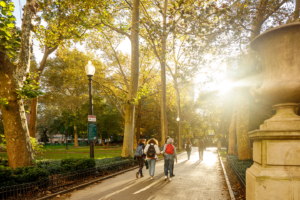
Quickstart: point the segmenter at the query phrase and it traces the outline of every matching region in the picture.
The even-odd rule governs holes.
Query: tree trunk
[[[163,19],[163,33],[161,37],[162,44],[161,59],[161,105],[161,143],[160,145],[164,144],[166,138],[168,134],[168,127],[167,116],[166,97],[166,44],[167,36],[166,29],[167,9],[168,0],[165,0],[164,4]]]
[[[30,137],[36,138],[36,133],[37,117],[37,111],[38,97],[31,99],[31,103],[30,120],[29,129]]]
[[[134,131],[133,145],[133,150],[136,150],[137,146],[136,132]]]
[[[232,114],[230,128],[229,127],[229,132],[228,149],[228,154],[236,154],[236,121],[237,109],[236,111],[237,106],[235,103]]]
[[[21,40],[21,47],[19,55],[19,63],[16,65],[12,64],[4,51],[0,50],[0,90],[1,96],[7,99],[8,105],[1,108],[3,119],[4,130],[6,141],[9,166],[13,168],[32,165],[33,156],[32,155],[32,150],[24,107],[23,101],[18,96],[16,90],[23,87],[24,81],[29,70],[30,62],[32,39],[31,31],[32,27],[32,20],[37,11],[38,5],[35,0],[27,0],[26,4],[24,7],[24,11],[22,23]]]
[[[137,112],[137,116],[136,127],[137,131],[136,129],[136,137],[137,143],[140,139],[140,135],[141,121],[141,105],[142,103],[140,99],[139,102]]]
[[[75,138],[74,143],[74,147],[78,147],[78,141],[77,128],[78,127],[74,126],[74,130],[75,134],[74,133]]]
[[[296,22],[299,21],[300,6],[300,0],[295,0],[296,1],[295,4],[294,21]]]
[[[38,97],[31,99],[31,104],[30,121],[30,126],[29,130],[30,134],[30,137],[36,137],[37,116],[38,101]],[[56,47],[50,49],[47,47],[45,47],[45,51],[41,62],[39,68],[34,72],[37,73],[38,73],[38,75],[35,79],[36,82],[40,82],[40,78],[46,66],[46,61],[50,54],[56,50],[58,46],[54,46]]]
[[[180,96],[180,92],[177,80],[177,76],[175,81],[174,79],[174,83],[176,94],[177,111],[177,116],[179,117],[178,130],[179,128],[178,133],[178,148],[181,149],[183,148],[182,139],[182,128],[181,119],[182,121],[181,117],[181,113]]]
[[[122,153],[122,157],[133,156],[133,141],[134,127],[135,111],[135,107],[134,100],[136,97],[138,88],[139,76],[139,8],[140,0],[133,0],[132,18],[131,41],[131,69],[130,86],[125,107],[125,124],[124,137]]]
[[[250,138],[248,137],[249,125],[249,103],[248,99],[243,97],[239,94],[237,101],[237,106],[239,109],[237,110],[236,125],[236,129],[238,148],[238,155],[240,160],[245,160],[250,159],[252,158],[251,151],[251,147]]]

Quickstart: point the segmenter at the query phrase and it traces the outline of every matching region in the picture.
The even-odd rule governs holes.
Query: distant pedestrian
[[[202,139],[203,138],[199,138],[198,143],[197,147],[198,145],[199,159],[199,160],[203,160],[203,152],[205,144],[204,143]]]
[[[149,167],[149,173],[152,181],[154,178],[155,168],[156,162],[158,158],[157,155],[161,154],[160,153],[159,146],[158,148],[158,143],[156,139],[153,138],[148,141],[146,146],[144,150],[144,152],[146,155],[146,159],[148,163]]]
[[[192,149],[192,145],[190,141],[191,140],[187,140],[186,147],[187,154],[188,156],[188,160],[190,160],[190,157]]]
[[[165,147],[164,148],[162,154],[164,154],[164,164],[165,180],[167,180],[168,176],[168,171],[169,173],[169,179],[171,182],[171,177],[173,177],[173,171],[174,163],[174,159],[176,159],[176,164],[177,162],[177,155],[175,146],[173,144],[173,140],[174,139],[170,138],[167,140],[167,144],[163,146]]]
[[[147,139],[140,139],[138,143],[138,145],[135,152],[135,157],[137,160],[139,167],[138,173],[137,171],[136,174],[136,178],[140,177],[139,176],[139,174],[141,178],[144,177],[143,174],[142,170],[144,165],[144,161],[146,156],[144,153],[145,146],[146,140]]]

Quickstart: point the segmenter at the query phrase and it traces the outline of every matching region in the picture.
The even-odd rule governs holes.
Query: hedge
[[[35,167],[30,167],[32,166],[28,167],[20,167],[14,170],[12,168],[8,167],[0,167],[0,182],[2,187],[4,186],[8,186],[33,182],[44,180],[48,179],[50,174],[46,169]]]

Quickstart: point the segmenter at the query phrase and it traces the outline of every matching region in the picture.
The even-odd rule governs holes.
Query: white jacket
[[[144,150],[144,154],[148,155],[147,154],[147,150],[148,151],[150,145],[154,145],[155,151],[156,152],[155,159],[158,159],[157,155],[161,154],[160,153],[159,147],[155,144],[151,143],[149,144],[147,144]],[[146,155],[146,160],[151,159],[153,158],[148,158]]]

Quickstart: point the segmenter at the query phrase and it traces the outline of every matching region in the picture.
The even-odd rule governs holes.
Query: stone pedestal
[[[261,125],[259,130],[256,130],[249,133],[249,137],[254,141],[253,146],[253,156],[254,164],[246,171],[246,200],[300,200],[300,117],[295,114],[296,109],[300,100],[300,55],[300,23],[294,23],[286,25],[267,31],[254,40],[252,44],[252,48],[258,51],[261,58],[261,62],[263,66],[263,83],[261,87],[251,90],[254,95],[266,103],[273,106],[276,111],[276,115],[266,121]]]

